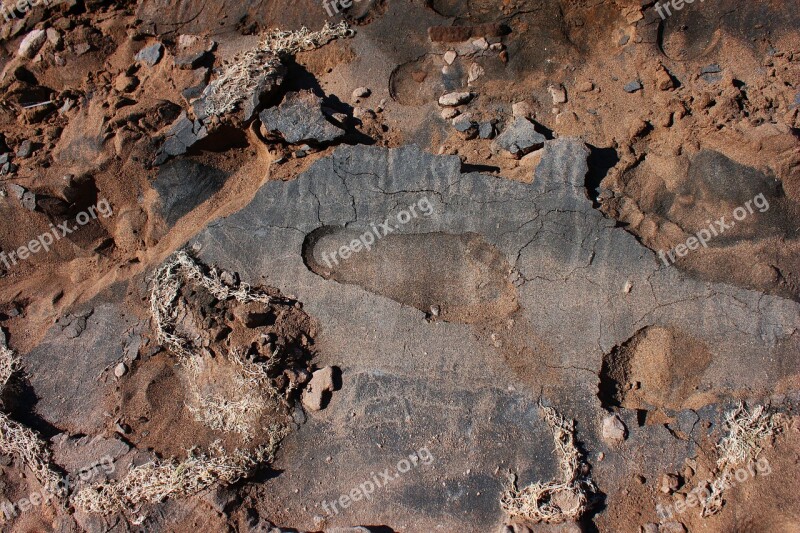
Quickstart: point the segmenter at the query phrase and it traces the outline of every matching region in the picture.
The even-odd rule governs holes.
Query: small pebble
[[[115,366],[114,373],[117,378],[121,378],[122,377],[128,372],[128,367],[122,362]]]
[[[354,99],[361,98],[365,98],[369,96],[370,96],[371,92],[367,87],[360,87],[358,88],[357,88],[353,91],[352,96]]]

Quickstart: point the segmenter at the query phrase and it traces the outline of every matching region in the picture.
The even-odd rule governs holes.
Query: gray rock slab
[[[208,132],[206,126],[199,120],[190,120],[184,111],[179,117],[170,127],[166,134],[162,151],[165,156],[175,156],[185,154],[193,145],[207,136]]]
[[[718,283],[701,282],[659,262],[651,251],[592,207],[585,188],[588,150],[579,140],[547,141],[531,184],[475,173],[462,173],[458,156],[433,156],[411,145],[396,149],[359,146],[341,147],[290,182],[267,182],[245,209],[210,224],[190,241],[201,245],[200,261],[239,273],[244,283],[272,285],[296,297],[319,326],[317,366],[340,366],[342,384],[323,411],[306,413],[306,422],[284,440],[273,467],[281,474],[250,489],[277,522],[307,531],[362,524],[361,516],[401,531],[493,531],[503,518],[498,503],[509,471],[520,474],[520,484],[553,479],[558,470],[550,431],[536,409],[540,398],[577,422],[577,437],[591,457],[594,476],[602,490],[612,494],[636,473],[651,479],[696,454],[702,424],[685,422],[692,439],[680,440],[664,425],[638,425],[635,410],[619,411],[630,432],[625,442],[612,447],[599,439],[604,410],[597,397],[602,356],[647,327],[673,328],[705,345],[712,355],[709,365],[696,369],[700,391],[741,393],[757,399],[770,396],[775,383],[798,368],[800,305],[792,301]],[[141,325],[130,324],[114,300],[96,302],[80,336],[69,340],[58,325],[24,361],[39,402],[35,409],[49,423],[73,432],[94,433],[103,423],[103,391],[114,385],[88,379],[108,372],[126,353],[119,331],[140,331]],[[330,503],[384,472],[390,477],[368,498],[329,514]],[[694,409],[701,420],[718,417],[718,406]],[[375,235],[368,247],[357,240]],[[135,343],[137,335],[124,335],[125,342]],[[432,319],[431,301],[440,307]],[[333,250],[339,258],[325,265]],[[601,450],[607,460],[594,461]]]
[[[316,96],[310,91],[300,91],[287,94],[282,103],[276,107],[270,108],[261,112],[259,116],[264,128],[271,133],[281,136],[287,143],[296,144],[305,142],[326,143],[334,141],[345,133],[342,129],[329,122],[322,110],[322,99]]]
[[[550,440],[533,407],[540,391],[567,415],[578,419],[579,437],[591,452],[608,449],[598,439],[603,414],[597,398],[597,381],[602,355],[648,326],[678,328],[707,345],[714,358],[701,370],[701,388],[767,394],[776,378],[797,367],[799,306],[791,301],[725,285],[700,282],[658,262],[653,253],[592,207],[585,189],[588,149],[576,139],[548,140],[533,183],[527,185],[477,173],[461,174],[458,157],[429,155],[412,146],[395,149],[343,146],[291,182],[268,182],[244,210],[216,222],[197,236],[203,261],[239,272],[245,282],[272,284],[303,301],[305,310],[320,323],[320,363],[341,366],[343,386],[324,411],[310,415],[309,422],[287,440],[277,462],[287,482],[270,488],[270,503],[294,501],[290,487],[305,486],[304,502],[317,502],[297,527],[312,528],[314,513],[323,515],[322,502],[348,492],[357,476],[392,466],[407,453],[427,444],[437,460],[428,469],[416,469],[380,498],[358,504],[357,511],[329,516],[329,525],[348,525],[361,512],[395,528],[424,527],[486,532],[501,518],[496,504],[502,482],[494,472],[498,465],[523,472],[523,484],[547,475],[532,465],[550,462]],[[466,323],[424,320],[426,309],[399,291],[426,291],[456,302],[456,297],[432,283],[437,271],[449,272],[454,293],[462,294],[469,288],[473,273],[450,254],[448,244],[431,247],[429,235],[480,235],[486,255],[499,251],[520,310],[481,324],[497,335],[497,343]],[[670,465],[691,450],[664,430],[658,435],[632,428],[626,447],[676,441]],[[430,214],[402,218],[398,214],[425,199],[431,206]],[[380,236],[370,248],[355,251],[355,238],[376,230]],[[527,349],[504,351],[502,342],[507,328],[519,336],[508,341]],[[346,246],[351,251],[334,265],[326,254]],[[656,472],[660,454],[649,454],[647,470]],[[309,468],[313,458],[334,457],[334,462]],[[539,435],[537,445],[525,439],[530,432]],[[326,278],[326,257],[333,275]],[[537,367],[554,375],[536,374]]]
[[[38,399],[34,407],[35,412],[50,425],[73,434],[97,435],[106,427],[108,420],[104,413],[106,409],[106,396],[114,385],[107,385],[114,380],[112,373],[113,365],[123,357],[128,339],[122,333],[136,325],[138,321],[125,315],[117,302],[98,302],[89,315],[87,311],[74,313],[69,319],[67,325],[57,324],[48,332],[44,341],[22,357],[23,366]],[[77,337],[71,327],[79,320],[83,329]]]
[[[162,59],[164,47],[161,43],[156,43],[145,47],[137,53],[135,57],[136,61],[143,63],[151,67],[156,65]]]

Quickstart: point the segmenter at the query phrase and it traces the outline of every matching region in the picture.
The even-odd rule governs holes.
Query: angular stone
[[[192,160],[178,159],[163,165],[153,183],[153,188],[158,192],[160,199],[160,213],[168,225],[172,226],[181,218],[221,189],[227,179],[228,175],[220,170]]]
[[[453,125],[458,132],[464,133],[475,127],[477,125],[471,120],[471,116],[469,113],[465,113],[456,117],[452,122]]]
[[[24,37],[20,44],[18,51],[18,56],[29,58],[33,58],[38,52],[47,39],[46,31],[42,29],[34,29]]]
[[[309,410],[314,411],[318,411],[324,408],[329,401],[334,390],[334,368],[329,366],[318,370],[313,373],[310,381],[304,390],[302,396],[303,405]]]
[[[610,444],[617,444],[625,440],[627,435],[627,430],[623,422],[618,418],[616,414],[612,414],[603,419],[602,432],[603,439]]]
[[[453,92],[444,95],[440,97],[438,102],[440,106],[448,106],[452,107],[466,104],[472,99],[474,95],[469,92]]]
[[[199,120],[190,120],[184,111],[177,120],[170,127],[166,135],[162,149],[163,154],[170,156],[175,156],[184,154],[196,143],[204,138],[208,135],[207,127]]]
[[[521,156],[530,152],[537,148],[541,147],[546,140],[544,135],[536,131],[534,124],[528,120],[521,118],[517,118],[498,135],[494,142],[495,147],[509,152],[515,156]]]
[[[268,132],[281,136],[288,144],[311,143],[323,144],[332,142],[344,135],[345,131],[329,122],[322,110],[322,99],[316,96],[311,91],[305,90],[287,94],[282,103],[278,106],[262,111],[259,116],[264,127]]]
[[[145,47],[138,52],[135,56],[135,60],[151,67],[155,66],[162,58],[164,46],[160,43],[156,43]]]
[[[626,84],[624,87],[625,92],[629,93],[633,93],[638,91],[642,89],[643,87],[642,83],[638,80],[634,80]]]

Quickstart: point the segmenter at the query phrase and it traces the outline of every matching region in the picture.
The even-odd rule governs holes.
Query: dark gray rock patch
[[[305,142],[324,143],[332,142],[344,134],[344,130],[329,122],[322,110],[322,99],[316,96],[310,91],[300,91],[287,94],[282,103],[276,107],[270,108],[261,112],[259,116],[265,130],[270,133],[278,135],[290,144],[297,144]]]
[[[226,173],[220,170],[191,160],[182,159],[169,162],[160,168],[157,178],[153,182],[154,189],[158,192],[160,199],[160,214],[169,226],[174,225],[178,220],[208,199],[221,189],[228,177]]]

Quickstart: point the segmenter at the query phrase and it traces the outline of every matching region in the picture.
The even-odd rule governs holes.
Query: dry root
[[[556,452],[559,457],[560,481],[537,482],[521,489],[517,489],[515,476],[510,476],[511,485],[501,496],[501,507],[511,518],[523,518],[534,522],[557,523],[579,519],[588,507],[588,495],[596,490],[592,481],[582,473],[584,462],[582,456],[575,443],[574,432],[574,421],[565,419],[552,408],[540,405],[540,411],[553,432]]]
[[[275,71],[280,64],[280,56],[293,54],[317,48],[336,38],[352,36],[353,32],[344,21],[334,27],[327,22],[320,31],[312,32],[305,27],[295,31],[287,31],[273,30],[262,39],[257,48],[249,51],[225,68],[222,74],[208,86],[205,92],[205,111],[210,115],[217,116],[233,111],[242,100],[256,89],[260,79],[271,70]]]
[[[212,446],[210,454],[201,454],[194,450],[189,451],[184,461],[154,461],[132,468],[125,477],[118,481],[106,481],[94,485],[79,492],[73,499],[73,503],[84,512],[110,514],[125,510],[135,510],[143,503],[158,503],[170,497],[193,495],[219,481],[227,484],[232,484],[244,477],[260,464],[271,460],[278,442],[283,436],[283,430],[274,428],[270,441],[270,445],[261,447],[252,452],[235,451],[229,455],[216,443]]]
[[[12,419],[4,413],[0,412],[0,453],[16,457],[23,464],[32,471],[37,479],[46,490],[54,494],[60,494],[59,484],[61,477],[51,468],[52,458],[50,451],[45,442],[40,439],[37,433]],[[15,354],[5,344],[4,335],[0,335],[0,393],[4,390],[12,374],[19,369],[19,361]]]
[[[266,406],[260,395],[265,390],[274,401],[279,397],[278,392],[267,375],[268,364],[259,364],[244,360],[239,353],[234,352],[229,357],[235,373],[234,379],[239,398],[235,400],[217,395],[205,395],[200,392],[197,383],[199,373],[189,379],[190,392],[195,399],[195,405],[187,408],[194,414],[195,419],[213,430],[237,432],[247,440],[252,438],[252,429],[257,423]]]
[[[150,305],[158,341],[178,356],[180,362],[187,371],[190,395],[193,399],[193,405],[188,406],[196,420],[214,430],[235,431],[248,440],[252,438],[252,430],[265,408],[263,394],[276,401],[278,394],[267,375],[272,359],[266,363],[256,363],[244,360],[239,353],[234,352],[227,355],[226,359],[233,369],[237,395],[236,399],[201,393],[200,379],[209,360],[190,350],[190,342],[175,334],[175,323],[178,312],[175,300],[183,283],[192,283],[207,289],[216,299],[223,300],[233,298],[242,303],[258,302],[267,305],[278,300],[242,284],[235,288],[225,285],[221,280],[217,271],[212,269],[207,276],[186,252],[179,251],[157,270],[153,278],[150,299]]]
[[[705,517],[713,515],[720,511],[724,503],[723,495],[726,485],[725,481],[730,478],[732,470],[738,466],[746,464],[756,460],[763,448],[763,442],[778,431],[773,415],[765,412],[764,406],[756,406],[751,412],[741,402],[736,408],[726,413],[725,425],[728,429],[728,434],[720,440],[717,446],[720,451],[720,456],[717,462],[719,473],[710,485],[710,495],[701,502],[702,507],[701,516]]]

